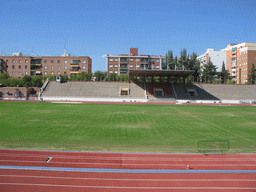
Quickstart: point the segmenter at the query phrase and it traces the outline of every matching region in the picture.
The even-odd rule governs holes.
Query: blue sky
[[[97,70],[106,71],[106,58],[101,57],[105,54],[110,54],[114,55],[123,54],[128,54],[131,47],[137,47],[140,54],[165,55],[168,50],[173,50],[174,54],[179,56],[182,49],[186,48],[188,53],[197,52],[198,55],[205,53],[207,48],[212,48],[216,50],[225,48],[228,43],[236,43],[247,42],[256,42],[256,0],[163,0],[153,1],[149,0],[145,1],[140,0],[120,1],[103,1],[97,0],[89,1],[43,0],[45,1],[33,0],[0,0],[0,8],[1,12],[0,17],[0,54],[10,54],[14,52],[22,52],[23,54],[46,55],[60,55],[63,51],[66,38],[66,51],[72,55],[81,56],[88,56],[92,58],[93,72]]]

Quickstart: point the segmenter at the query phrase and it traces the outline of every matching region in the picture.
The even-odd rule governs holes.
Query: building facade
[[[162,70],[167,69],[165,56],[160,56],[162,55],[157,56],[151,55],[138,55],[138,48],[130,48],[130,54],[120,54],[117,56],[107,55],[106,60],[107,58],[107,70],[108,74],[114,73],[118,75],[122,75],[127,74],[129,69],[147,69]]]
[[[24,56],[20,53],[15,53],[11,56],[0,56],[0,73],[8,73],[10,76],[20,78],[26,75],[41,75],[45,76],[52,75],[62,75],[66,74],[68,75],[75,74],[83,72],[92,72],[92,61],[90,57],[86,56],[71,56],[68,54],[62,54],[62,56]]]
[[[197,58],[200,62],[202,68],[205,64],[207,64],[211,61],[217,68],[217,72],[221,72],[223,61],[226,66],[226,51],[224,49],[222,50],[207,49],[206,53],[197,57]]]
[[[256,43],[249,43],[243,42],[245,43],[235,44],[228,44],[226,48],[225,47],[227,60],[226,67],[229,72],[230,72],[232,79],[236,81],[237,84],[246,84],[248,81],[249,76],[251,68],[252,68],[252,64],[256,65]]]

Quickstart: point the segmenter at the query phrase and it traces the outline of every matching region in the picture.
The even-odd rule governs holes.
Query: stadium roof
[[[134,69],[130,69],[129,72],[129,76],[165,76],[182,77],[187,77],[195,72],[193,71],[195,70],[150,70]]]

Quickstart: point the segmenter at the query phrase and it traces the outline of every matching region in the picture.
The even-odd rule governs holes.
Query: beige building
[[[256,43],[249,43],[243,42],[245,43],[235,44],[228,44],[226,48],[225,47],[227,61],[226,64],[226,69],[229,70],[231,76],[233,80],[234,80],[239,84],[246,84],[248,81],[249,76],[251,68],[252,68],[252,64],[256,65]]]
[[[0,73],[7,72],[11,76],[21,78],[25,75],[41,75],[45,76],[52,75],[62,75],[67,74],[68,76],[71,74],[75,74],[83,72],[92,72],[92,61],[90,57],[86,56],[71,56],[68,54],[62,54],[62,56],[24,56],[20,53],[15,53],[10,56],[0,56]]]

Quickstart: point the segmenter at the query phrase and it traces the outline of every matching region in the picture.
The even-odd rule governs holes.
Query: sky
[[[199,55],[204,54],[209,47],[218,50],[223,49],[230,43],[256,42],[256,0],[160,0],[156,1],[132,0],[127,1],[113,0],[88,0],[90,1],[76,0],[71,1],[63,0],[0,0],[0,54],[10,55],[15,52],[20,52],[25,55],[32,54],[38,56],[60,56],[64,51],[64,47],[66,47],[66,53],[77,56],[88,56],[92,58],[92,69],[94,73],[96,70],[106,71],[106,61],[105,54],[117,55],[120,54],[129,54],[130,47],[138,47],[138,54],[161,55],[165,55],[168,50],[172,50],[175,55],[179,56],[181,50],[185,48],[189,54],[195,52]]]

